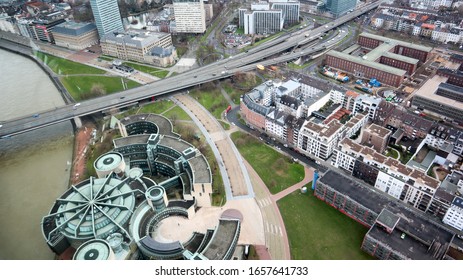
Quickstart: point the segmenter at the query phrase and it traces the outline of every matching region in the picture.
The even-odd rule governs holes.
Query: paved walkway
[[[293,192],[300,189],[305,186],[310,182],[313,180],[313,169],[308,167],[304,166],[305,171],[305,175],[304,179],[300,182],[272,196],[272,199],[276,201]]]
[[[224,182],[225,189],[227,196],[227,200],[250,198],[254,196],[248,173],[244,165],[240,154],[218,121],[204,108],[194,99],[187,95],[178,95],[173,99],[180,107],[186,111],[204,134],[206,140],[212,148],[218,162],[219,166]]]
[[[290,260],[291,258],[289,243],[284,222],[278,207],[277,202],[278,200],[292,192],[297,190],[311,181],[313,177],[313,169],[305,167],[305,178],[300,182],[274,195],[272,195],[263,181],[249,163],[245,161],[246,166],[250,174],[254,189],[256,200],[260,208],[264,224],[265,240],[266,250],[259,249],[259,253],[264,253],[264,256],[261,256],[262,259],[285,260]]]

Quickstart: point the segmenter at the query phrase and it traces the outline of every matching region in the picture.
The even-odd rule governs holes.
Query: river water
[[[47,214],[56,198],[60,196],[68,187],[74,142],[72,125],[70,121],[5,139],[0,139],[0,259],[7,260],[48,260],[53,259],[54,255],[47,245],[43,237],[40,225],[42,217]],[[0,49],[0,121],[14,118],[64,105],[62,97],[49,78],[32,60]]]

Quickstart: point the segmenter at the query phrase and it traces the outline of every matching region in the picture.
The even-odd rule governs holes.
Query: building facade
[[[109,33],[114,31],[123,32],[124,28],[122,22],[118,5],[117,0],[90,0],[90,3],[94,17],[98,32],[100,38]]]
[[[145,62],[155,64],[153,53],[153,49],[156,47],[167,49],[172,48],[172,42],[171,35],[166,33],[146,32],[148,31],[142,32],[133,30],[123,33],[109,33],[105,35],[100,39],[100,43],[103,54],[116,57],[125,60],[132,60],[140,62]],[[176,52],[173,51],[169,53],[176,56]]]
[[[203,34],[206,30],[206,14],[203,0],[173,0],[173,6],[175,18],[176,26],[176,33],[198,33]]]
[[[55,45],[63,47],[73,50],[81,50],[91,46],[98,43],[98,34],[96,26],[92,23],[79,23],[71,21],[67,21],[58,25],[54,28],[54,32]]]
[[[447,224],[459,230],[463,230],[463,199],[459,197],[456,197],[452,203],[452,204],[446,213],[443,219],[443,223]]]
[[[333,151],[342,135],[343,126],[338,120],[333,120],[326,125],[318,124],[308,121],[306,121],[299,132],[298,143],[298,149],[308,154],[321,159],[325,160],[330,157]]]
[[[339,16],[355,8],[357,3],[357,0],[326,0],[326,7],[330,12],[336,16]]]

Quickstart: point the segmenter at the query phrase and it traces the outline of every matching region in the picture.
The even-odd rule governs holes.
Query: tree
[[[119,0],[118,3],[119,8],[120,12],[122,18],[125,18],[129,16],[128,7],[127,3],[123,0]]]
[[[106,94],[106,91],[103,84],[99,83],[96,83],[92,85],[90,92],[92,95],[93,96],[101,96]]]

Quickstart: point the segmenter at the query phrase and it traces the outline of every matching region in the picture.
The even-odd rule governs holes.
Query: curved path
[[[203,133],[207,141],[212,148],[219,164],[224,182],[227,198],[226,208],[234,204],[244,214],[245,220],[240,238],[240,243],[245,244],[246,240],[257,247],[261,259],[291,260],[289,243],[283,219],[278,208],[277,201],[286,195],[301,188],[312,180],[313,170],[305,166],[305,176],[302,181],[274,195],[270,193],[266,185],[255,171],[240,155],[228,135],[237,128],[226,132],[214,117],[194,99],[188,95],[176,95],[173,101],[188,113]],[[251,218],[251,224],[245,222]],[[260,210],[260,213],[256,212],[256,208]],[[242,184],[238,189],[237,184]],[[226,161],[223,159],[225,154]]]
[[[300,182],[274,195],[272,195],[261,178],[249,164],[248,162],[245,162],[250,174],[256,194],[256,200],[260,207],[264,222],[265,242],[268,249],[269,259],[278,260],[290,260],[291,258],[289,242],[284,222],[277,204],[277,201],[283,197],[299,189],[311,181],[313,177],[313,169],[305,167],[305,178]],[[264,253],[264,256],[260,255],[265,260],[265,251],[261,250],[261,254]]]
[[[252,198],[254,195],[248,173],[242,161],[241,155],[218,121],[203,107],[193,98],[188,95],[176,95],[173,99],[179,106],[189,114],[205,136],[205,138],[213,150],[219,164],[223,179],[227,196],[227,200],[242,198]]]

